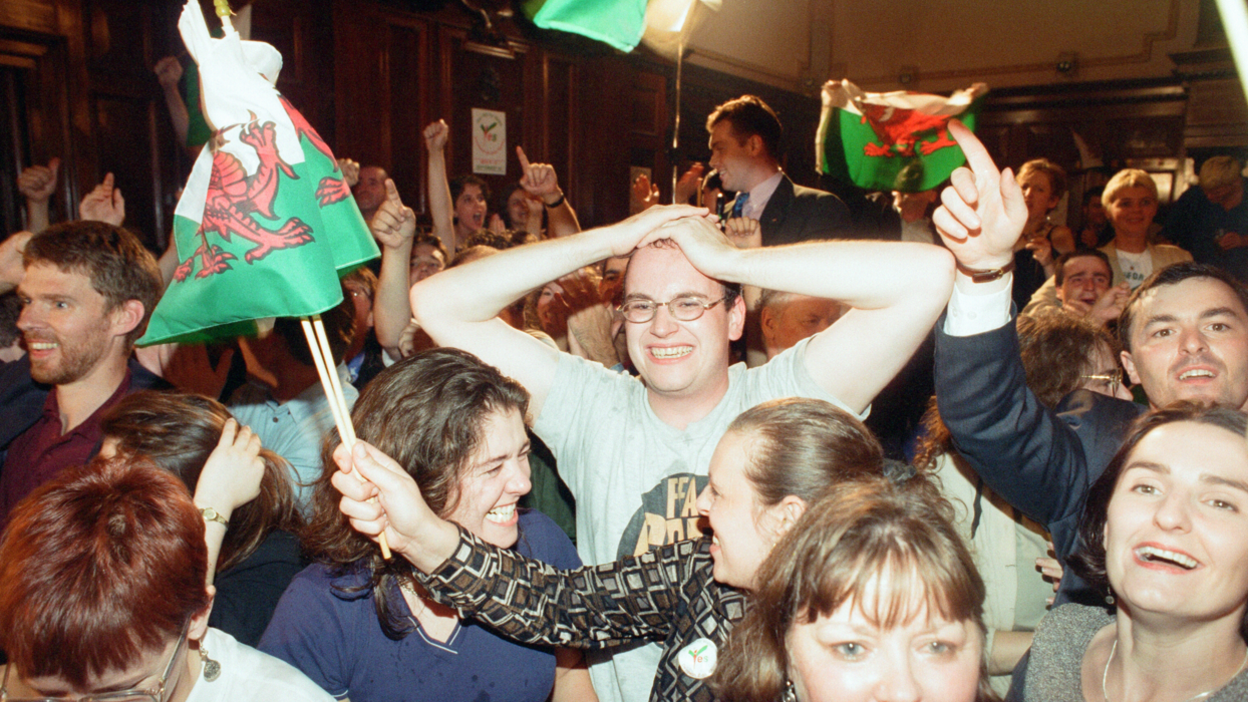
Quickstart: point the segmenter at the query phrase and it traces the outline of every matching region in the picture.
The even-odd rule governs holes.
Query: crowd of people
[[[215,342],[134,348],[178,260],[175,246],[156,257],[125,227],[125,201],[109,176],[82,201],[78,219],[51,224],[47,204],[61,180],[58,161],[26,169],[19,180],[30,227],[0,243],[0,529],[0,701],[54,698],[149,700],[437,700],[823,702],[831,700],[1221,702],[1248,699],[1248,293],[1239,256],[1248,242],[1241,163],[1215,156],[1158,227],[1159,191],[1147,172],[1125,168],[1084,198],[1077,228],[1052,218],[1069,187],[1064,170],[1043,157],[1003,172],[962,124],[949,125],[967,160],[942,191],[884,193],[859,203],[795,184],[783,170],[783,125],[759,97],[745,96],[723,103],[706,119],[710,159],[679,178],[674,205],[661,205],[647,178],[633,184],[633,216],[584,230],[554,168],[515,150],[523,177],[494,199],[486,180],[447,172],[450,129],[442,119],[425,128],[429,217],[418,217],[380,166],[339,161],[382,257],[342,278],[343,303],[322,315],[355,438],[341,438],[298,319],[260,320],[257,335]],[[179,137],[193,141],[194,122],[177,87],[181,65],[157,64]]]

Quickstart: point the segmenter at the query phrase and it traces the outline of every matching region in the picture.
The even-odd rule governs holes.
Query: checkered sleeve
[[[565,571],[487,543],[460,527],[461,542],[444,566],[420,579],[433,598],[519,642],[582,648],[606,648],[637,640],[662,640],[668,636],[679,611],[687,608],[692,583],[697,580],[699,541],[683,541],[630,559]]]

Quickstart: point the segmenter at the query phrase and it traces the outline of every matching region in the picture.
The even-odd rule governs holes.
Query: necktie
[[[732,209],[732,218],[738,218],[743,216],[744,208],[749,198],[749,192],[745,192],[739,194],[734,202]]]

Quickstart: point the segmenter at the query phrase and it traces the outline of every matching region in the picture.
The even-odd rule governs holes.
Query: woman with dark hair
[[[328,702],[332,699],[291,666],[259,652],[208,624],[215,588],[206,582],[208,563],[204,521],[182,482],[144,457],[120,456],[65,471],[17,505],[0,545],[0,644],[8,657],[0,686],[0,701],[19,702],[74,699],[121,702]]]
[[[711,683],[721,702],[922,700],[926,702],[966,702],[995,699],[984,675],[982,608],[986,592],[963,541],[951,524],[951,508],[930,483],[919,477],[898,485],[885,480],[863,480],[838,486],[814,503],[759,568],[756,588],[745,618],[733,629]]]
[[[1054,610],[1039,627],[1031,650],[1016,672],[1009,700],[1064,702],[1148,700],[1159,702],[1228,702],[1248,699],[1248,471],[1247,416],[1237,410],[1180,402],[1143,416],[1087,496],[1080,531],[1081,550],[1071,557],[1069,566],[1101,592],[1116,611],[1070,603]]]
[[[208,581],[218,590],[209,624],[228,633],[249,646],[256,645],[289,581],[304,567],[298,537],[304,524],[295,502],[287,463],[278,455],[261,447],[259,437],[238,423],[221,403],[199,395],[147,392],[130,394],[109,411],[102,421],[102,456],[144,456],[182,480],[204,514],[209,553]]]
[[[432,596],[520,641],[593,649],[646,641],[662,641],[664,650],[649,698],[655,702],[711,699],[706,683],[728,632],[746,609],[747,594],[761,582],[755,575],[761,562],[810,505],[840,482],[879,477],[883,472],[881,447],[861,422],[824,401],[805,399],[786,399],[765,403],[743,413],[731,424],[710,460],[708,486],[697,499],[696,510],[714,535],[674,543],[655,551],[614,563],[563,571],[494,547],[464,529],[439,518],[434,505],[426,505],[411,479],[382,451],[362,443],[350,454],[343,449],[333,455],[340,468],[331,481],[343,494],[340,507],[357,530],[374,538],[384,531],[392,548],[426,574],[421,580]],[[690,531],[696,531],[695,505],[686,505]]]
[[[422,699],[475,701],[484,698],[535,702],[596,699],[579,652],[513,644],[432,600],[414,577],[411,565],[400,558],[383,559],[376,544],[353,530],[338,509],[339,495],[330,483],[338,437],[331,433],[323,448],[327,468],[314,487],[310,524],[303,544],[316,563],[298,575],[284,594],[259,648],[297,666],[329,693],[358,702],[380,702]],[[491,545],[564,568],[581,565],[569,538],[546,515],[517,509],[518,500],[530,490],[526,418],[529,395],[521,386],[468,353],[442,347],[418,354],[381,371],[359,396],[351,416],[358,437],[383,449],[400,463],[394,465],[435,513]]]

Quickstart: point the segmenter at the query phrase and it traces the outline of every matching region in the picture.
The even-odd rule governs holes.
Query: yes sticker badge
[[[685,674],[696,679],[704,679],[708,677],[714,672],[717,661],[717,647],[714,642],[706,638],[699,638],[681,650],[678,657],[680,667]]]

